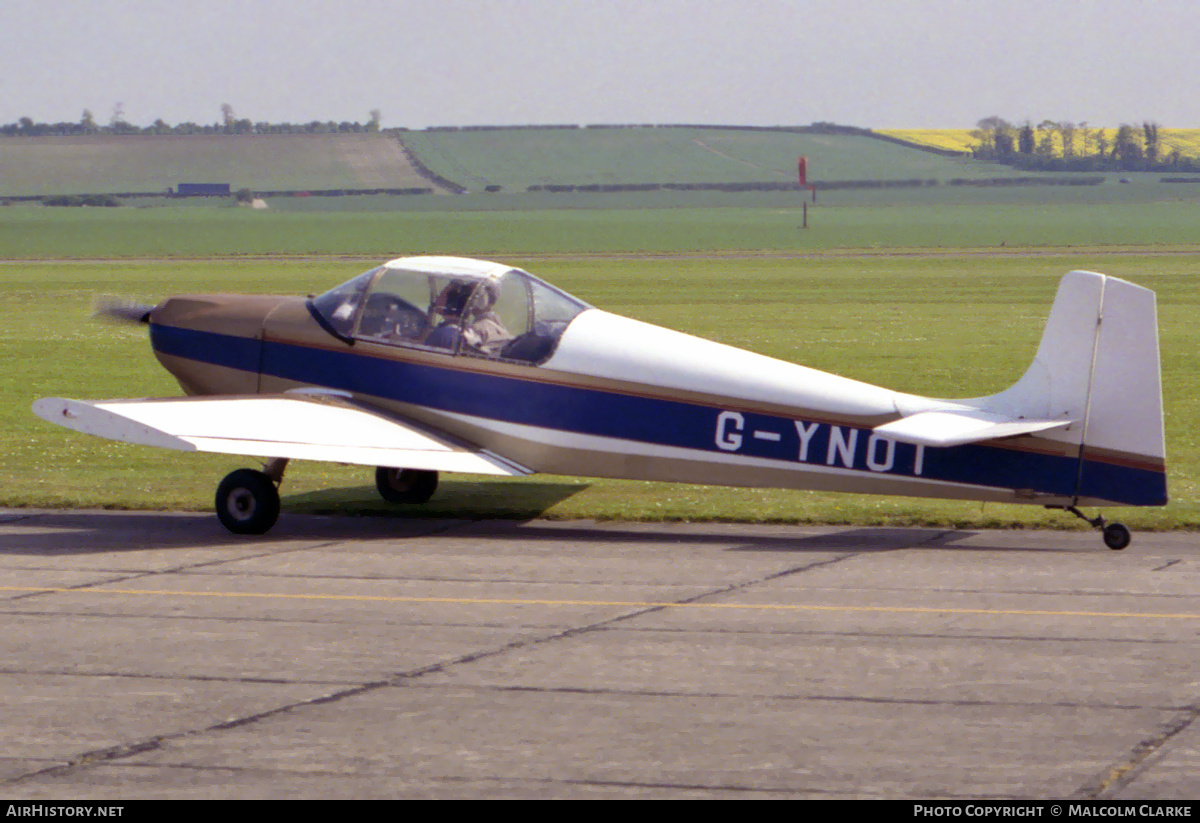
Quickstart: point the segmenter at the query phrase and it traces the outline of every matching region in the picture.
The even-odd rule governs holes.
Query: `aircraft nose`
[[[261,340],[265,318],[276,306],[289,298],[274,296],[207,295],[184,295],[170,298],[159,305],[149,315],[151,343],[157,358],[177,379],[187,394],[252,394],[258,391]]]
[[[260,337],[265,318],[275,307],[289,298],[277,296],[238,295],[182,295],[169,298],[152,310],[149,317],[150,324],[218,334],[255,338]]]

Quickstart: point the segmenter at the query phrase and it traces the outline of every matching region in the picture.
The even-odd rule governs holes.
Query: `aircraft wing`
[[[161,399],[86,401],[47,397],[33,403],[33,412],[46,421],[77,431],[119,441],[186,451],[212,452],[274,458],[305,459],[376,466],[511,476],[530,474],[530,469],[421,425],[351,402],[346,396],[297,392],[274,395],[196,397]]]
[[[1074,421],[1067,419],[1052,420],[1017,418],[980,410],[932,410],[916,413],[874,428],[874,433],[895,441],[935,447],[946,447],[1035,433],[1068,426]]]

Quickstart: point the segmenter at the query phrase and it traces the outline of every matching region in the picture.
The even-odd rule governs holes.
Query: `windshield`
[[[520,270],[442,271],[431,268],[408,268],[379,266],[309,301],[310,310],[326,330],[344,339],[424,348],[452,354],[540,364],[552,354],[564,329],[588,305]]]

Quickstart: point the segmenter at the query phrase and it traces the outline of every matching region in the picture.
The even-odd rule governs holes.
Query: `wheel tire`
[[[1128,528],[1120,523],[1110,523],[1103,530],[1103,540],[1107,547],[1113,550],[1123,550],[1131,543],[1131,534]]]
[[[226,476],[219,485],[215,497],[215,510],[220,521],[229,531],[238,534],[264,534],[277,522],[280,511],[280,498],[274,482],[265,473],[250,469],[238,469]]]
[[[375,477],[377,489],[384,500],[392,503],[409,504],[419,504],[428,501],[438,486],[438,473],[434,471],[380,467],[376,471]]]

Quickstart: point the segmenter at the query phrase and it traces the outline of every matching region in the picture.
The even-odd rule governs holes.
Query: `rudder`
[[[1117,278],[1089,271],[1072,271],[1062,279],[1033,364],[1013,387],[982,402],[982,408],[1015,416],[1074,420],[1069,427],[1045,436],[1078,447],[1079,471],[1075,492],[1076,502],[1094,505],[1163,505],[1166,501],[1165,452],[1155,292]]]

